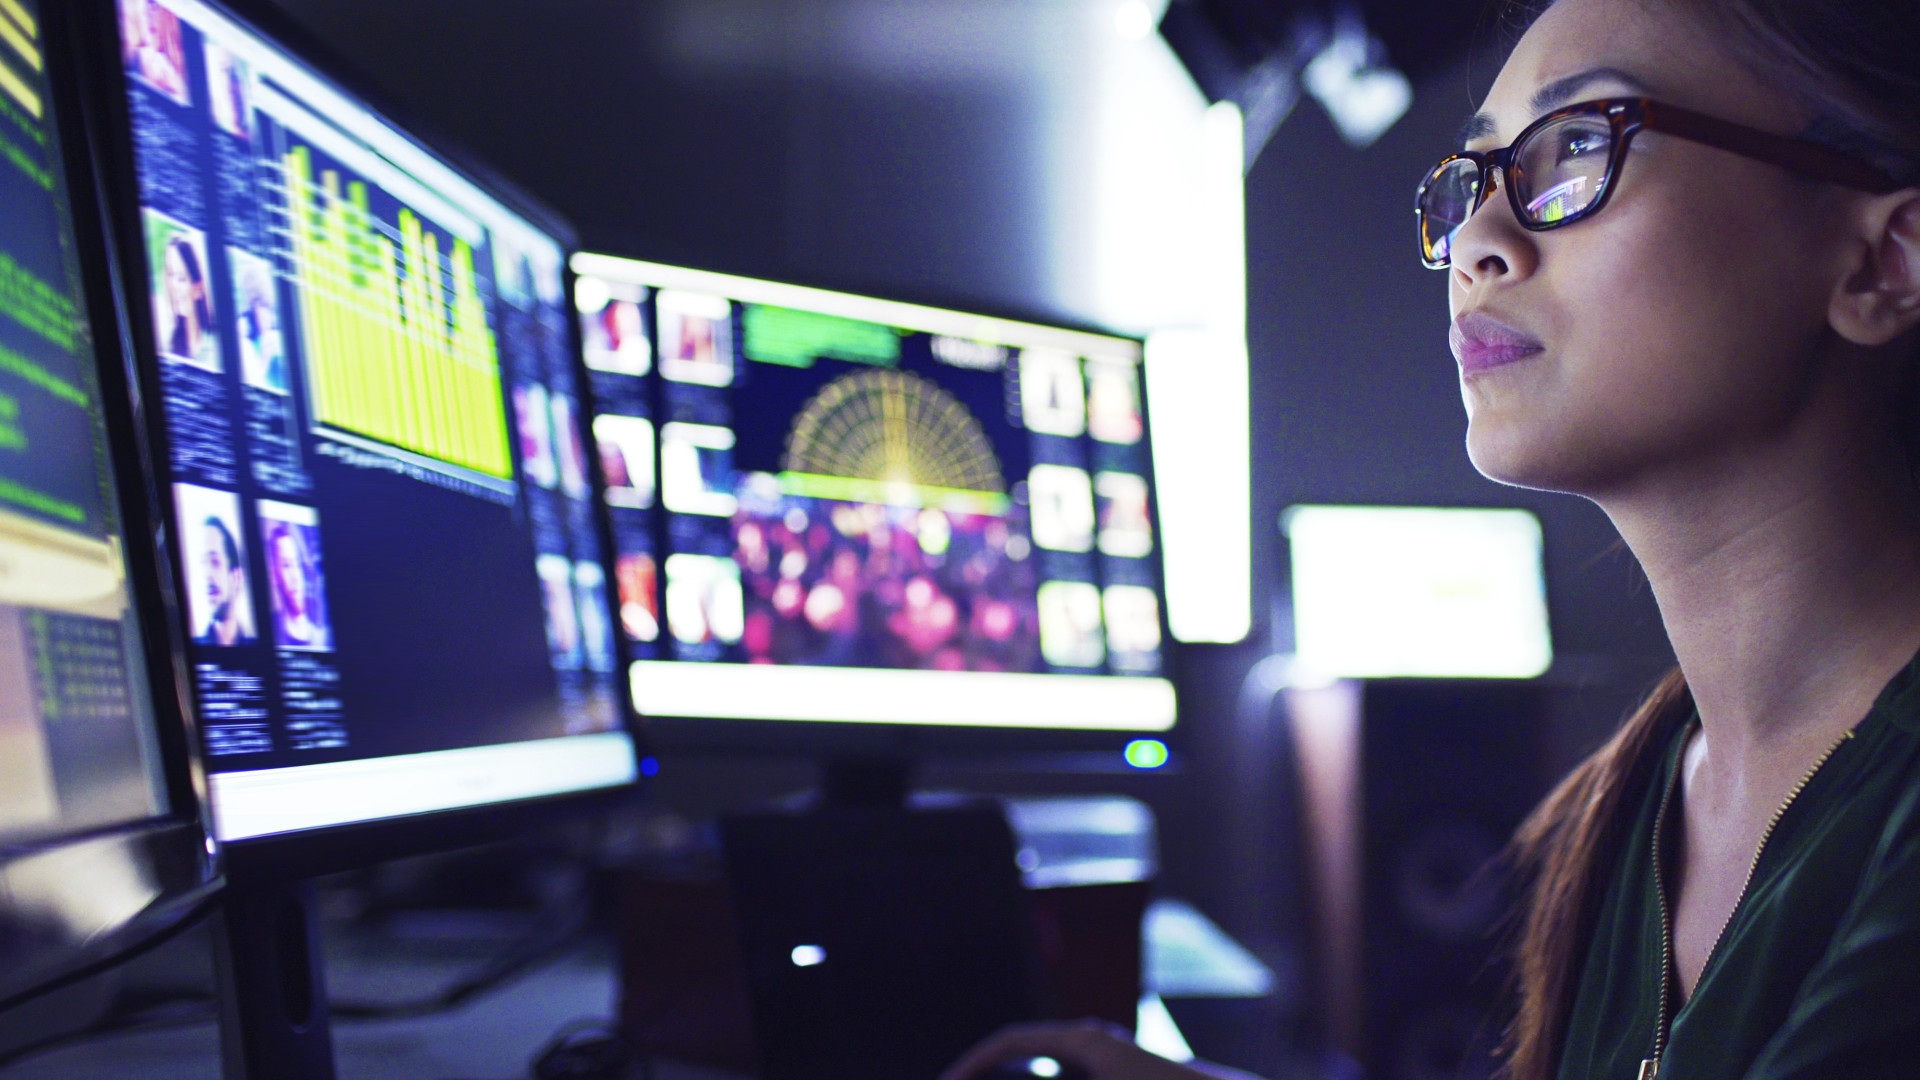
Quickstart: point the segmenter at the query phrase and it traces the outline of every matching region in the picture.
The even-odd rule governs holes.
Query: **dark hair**
[[[1518,1000],[1503,1043],[1505,1080],[1551,1080],[1558,1069],[1567,1022],[1606,882],[1619,851],[1624,818],[1651,780],[1656,760],[1693,708],[1684,677],[1677,668],[1668,674],[1612,739],[1561,782],[1520,828],[1509,851],[1526,891],[1519,919],[1513,977]],[[1813,119],[1801,136],[1873,162],[1906,182],[1920,184],[1920,2],[1888,0],[1642,0],[1678,5],[1712,22],[1734,55],[1774,85],[1787,85]],[[1910,464],[1920,461],[1920,357],[1910,366],[1899,424]],[[1523,28],[1552,2],[1508,3],[1506,25]]]
[[[201,287],[201,295],[195,299],[195,312],[196,320],[203,333],[211,333],[211,311],[207,296],[205,278],[200,259],[193,245],[184,235],[177,234],[168,241],[167,248],[180,254],[189,276],[195,284]]]
[[[265,543],[270,575],[278,598],[284,597],[287,587],[284,574],[279,563],[277,546],[282,539],[290,540],[295,547],[299,569],[304,584],[311,586],[313,575],[311,555],[301,530],[286,522],[275,522],[269,531]]]
[[[204,526],[215,530],[219,533],[230,572],[239,569],[240,557],[237,543],[226,523],[219,516],[209,515],[204,522]]]

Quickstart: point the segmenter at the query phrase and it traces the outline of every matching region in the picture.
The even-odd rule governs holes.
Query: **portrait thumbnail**
[[[518,383],[512,393],[522,465],[527,475],[539,486],[552,490],[559,482],[558,464],[555,456],[549,395],[545,387],[537,383]]]
[[[276,276],[270,261],[238,248],[229,247],[227,251],[233,284],[233,307],[242,379],[245,384],[277,394],[287,394],[290,389],[284,338],[281,327]]]
[[[253,119],[251,73],[249,66],[224,47],[209,38],[204,46],[209,107],[212,119],[219,129],[241,139],[250,139]]]
[[[615,568],[621,627],[629,639],[638,642],[652,642],[658,639],[660,631],[657,564],[651,553],[622,553],[616,560]]]
[[[646,418],[607,414],[596,417],[593,423],[594,436],[606,482],[605,500],[611,505],[633,508],[651,507],[655,499],[654,430],[652,423]]]
[[[576,608],[573,562],[563,555],[541,553],[536,560],[536,572],[541,582],[546,619],[547,638],[553,665],[562,669],[579,669],[583,663],[583,647],[580,621]]]
[[[180,105],[190,104],[185,53],[179,20],[175,13],[156,0],[121,0],[120,12],[123,60],[130,74]]]
[[[584,499],[590,494],[589,472],[578,407],[572,396],[553,392],[549,397],[553,441],[559,486],[564,493],[573,498]]]
[[[1157,654],[1162,642],[1158,599],[1153,589],[1137,585],[1110,585],[1102,592],[1107,645],[1114,655],[1116,667],[1136,669],[1142,666],[1158,667]],[[1142,664],[1142,658],[1151,663]]]
[[[604,673],[613,671],[617,663],[606,590],[605,572],[598,562],[581,560],[574,564],[575,607],[578,615],[585,662],[589,670]]]
[[[1088,668],[1101,666],[1105,658],[1105,645],[1102,632],[1101,595],[1097,585],[1081,582],[1047,581],[1039,586],[1037,594],[1039,629],[1042,655],[1048,664],[1058,667]]]
[[[1086,431],[1087,401],[1079,359],[1070,353],[1046,348],[1029,348],[1022,351],[1019,360],[1020,399],[1023,422],[1028,431],[1077,438]]]
[[[1090,359],[1086,364],[1088,429],[1094,439],[1113,444],[1131,444],[1139,442],[1145,432],[1138,364],[1124,361]]]
[[[1094,547],[1095,516],[1091,483],[1086,471],[1075,467],[1037,463],[1030,469],[1028,484],[1033,542],[1043,548],[1060,551],[1084,552]]]
[[[180,552],[191,633],[195,644],[213,646],[251,645],[257,638],[249,576],[246,540],[237,493],[182,483],[173,485],[180,540]]]
[[[739,642],[743,632],[744,613],[739,565],[730,557],[675,553],[665,559],[667,623],[674,640],[684,644],[718,643],[731,644]]]
[[[157,349],[163,357],[216,373],[224,369],[217,330],[205,234],[157,211],[144,210],[144,227],[149,255],[153,313]]]
[[[495,231],[492,235],[495,273],[495,287],[502,301],[522,311],[532,311],[540,305],[560,306],[564,301],[563,256],[558,246],[542,242],[529,242],[523,237]]]
[[[314,508],[261,499],[257,506],[266,563],[276,645],[283,649],[319,652],[331,651],[334,647],[328,612],[318,516]]]
[[[658,332],[660,374],[667,379],[712,386],[731,385],[734,373],[734,354],[731,303],[723,297],[672,290],[660,290],[655,297]]]
[[[730,517],[737,508],[732,452],[736,437],[731,429],[719,426],[672,422],[662,425],[660,432],[660,482],[662,503],[670,512]]]
[[[1149,505],[1149,488],[1145,478],[1130,473],[1102,472],[1095,475],[1093,482],[1098,522],[1098,548],[1105,555],[1133,558],[1144,557],[1152,552],[1153,536]]]
[[[644,376],[651,370],[653,357],[652,345],[646,332],[644,306],[648,291],[647,287],[607,281],[593,277],[580,277],[575,281],[575,303],[580,316],[585,365],[592,370],[632,376]]]

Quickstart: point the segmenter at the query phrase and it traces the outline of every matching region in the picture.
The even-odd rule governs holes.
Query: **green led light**
[[[1167,762],[1169,755],[1168,747],[1160,740],[1146,739],[1130,741],[1125,747],[1123,753],[1128,764],[1141,769],[1152,769],[1160,767]]]

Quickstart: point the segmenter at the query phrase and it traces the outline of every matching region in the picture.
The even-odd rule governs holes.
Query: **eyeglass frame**
[[[1507,147],[1487,152],[1463,151],[1448,155],[1428,171],[1416,194],[1417,236],[1424,266],[1441,271],[1452,265],[1451,255],[1437,262],[1427,252],[1424,202],[1430,186],[1453,164],[1464,159],[1477,167],[1475,202],[1466,220],[1480,211],[1489,196],[1489,173],[1498,168],[1516,220],[1530,232],[1545,232],[1582,221],[1604,209],[1634,137],[1643,130],[1656,131],[1781,167],[1809,179],[1830,182],[1874,194],[1888,194],[1908,186],[1873,164],[1806,139],[1776,134],[1646,98],[1605,98],[1569,105],[1550,112],[1527,126]],[[1543,128],[1576,115],[1604,116],[1612,129],[1607,159],[1593,201],[1576,212],[1552,221],[1533,221],[1522,203],[1518,185],[1512,181],[1514,152]]]

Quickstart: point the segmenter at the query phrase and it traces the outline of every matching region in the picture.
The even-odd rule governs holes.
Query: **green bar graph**
[[[366,185],[327,168],[316,181],[310,150],[296,144],[283,159],[290,219],[291,250],[298,282],[302,336],[316,421],[490,476],[511,478],[511,463],[495,334],[488,326],[469,244],[455,238],[450,251],[442,253],[439,238],[405,207],[397,215],[398,244],[370,211]]]

